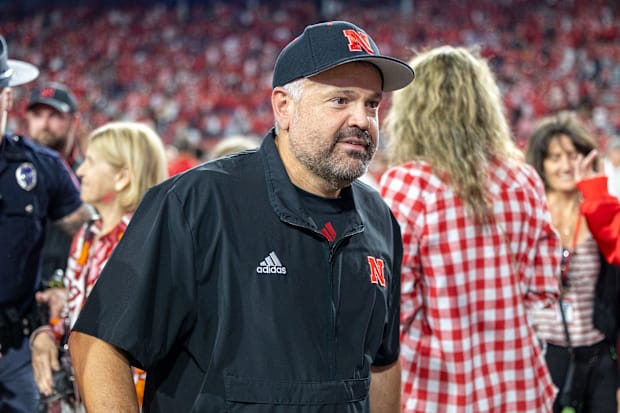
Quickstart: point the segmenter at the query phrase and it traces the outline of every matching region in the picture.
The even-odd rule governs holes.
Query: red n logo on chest
[[[375,54],[375,53],[366,34],[362,32],[357,32],[351,29],[347,29],[343,31],[344,36],[349,40],[348,47],[350,51],[362,51],[362,49],[369,54]]]
[[[379,284],[380,286],[385,287],[386,285],[384,271],[384,260],[380,259],[374,257],[368,256],[368,261],[370,269],[370,279],[371,283],[375,284]]]

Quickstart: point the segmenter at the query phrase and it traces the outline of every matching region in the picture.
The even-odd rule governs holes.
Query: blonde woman
[[[84,163],[78,168],[77,173],[81,180],[81,199],[96,209],[96,215],[74,236],[64,281],[64,290],[67,295],[66,323],[51,320],[54,325],[40,330],[49,334],[33,334],[31,341],[35,379],[42,394],[46,396],[53,394],[52,370],[59,370],[57,344],[66,332],[64,325],[72,326],[109,257],[123,234],[138,204],[148,188],[164,180],[167,173],[164,148],[160,138],[154,131],[145,125],[133,122],[113,122],[98,128],[89,135]]]
[[[380,190],[400,224],[404,249],[401,290],[401,354],[404,412],[551,412],[555,392],[533,330],[528,323],[526,307],[551,305],[558,296],[560,242],[551,225],[542,183],[534,170],[522,162],[522,157],[514,147],[503,111],[500,93],[487,62],[472,50],[444,45],[417,55],[410,63],[416,74],[416,81],[395,94],[387,117],[388,153],[392,167],[382,176]]]

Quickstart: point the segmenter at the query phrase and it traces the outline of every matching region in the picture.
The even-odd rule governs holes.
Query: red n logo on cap
[[[40,95],[42,97],[44,97],[49,98],[54,97],[54,89],[52,88],[45,88],[41,90]]]
[[[374,50],[373,50],[367,35],[363,32],[357,32],[352,29],[344,29],[343,32],[344,36],[349,40],[348,47],[350,51],[362,51],[362,49],[369,54],[375,54]]]
[[[384,271],[384,260],[380,259],[374,257],[368,256],[368,261],[370,269],[370,277],[371,283],[375,284],[379,284],[380,286],[385,287],[386,285]]]

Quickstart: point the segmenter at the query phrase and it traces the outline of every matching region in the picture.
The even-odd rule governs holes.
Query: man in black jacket
[[[70,347],[79,384],[88,412],[138,412],[129,370],[130,363],[148,370],[143,409],[147,412],[191,411],[196,412],[399,412],[400,404],[399,323],[401,243],[399,226],[377,192],[359,181],[375,153],[379,136],[378,109],[384,93],[403,87],[412,81],[415,73],[405,62],[381,55],[373,40],[361,29],[349,22],[330,22],[310,26],[281,52],[275,67],[271,100],[276,124],[259,149],[219,159],[163,183],[147,194],[85,305],[70,337]]]

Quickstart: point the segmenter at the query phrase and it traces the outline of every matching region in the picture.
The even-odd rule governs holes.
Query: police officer
[[[80,201],[79,192],[68,171],[56,153],[25,138],[6,132],[7,114],[13,103],[12,87],[29,82],[38,77],[38,69],[29,63],[8,59],[7,46],[4,38],[0,35],[0,286],[0,412],[36,412],[39,395],[33,376],[28,338],[29,334],[41,322],[35,301],[35,293],[40,283],[40,259],[46,219],[50,218],[67,233],[74,234],[89,215],[89,211]]]

